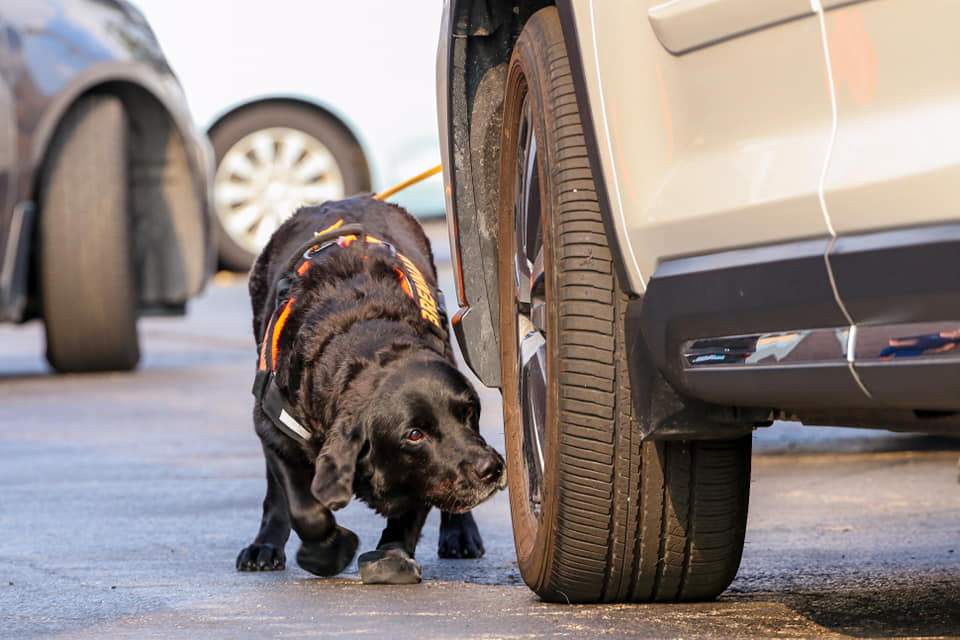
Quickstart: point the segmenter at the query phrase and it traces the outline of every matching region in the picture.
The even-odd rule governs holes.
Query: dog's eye
[[[423,432],[417,429],[414,429],[407,433],[407,438],[411,441],[415,442],[421,440],[424,436]]]

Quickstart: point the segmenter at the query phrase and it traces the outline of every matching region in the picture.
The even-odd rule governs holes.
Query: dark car
[[[676,601],[715,597],[735,578],[744,544],[753,429],[780,420],[944,434],[960,434],[960,212],[960,83],[955,68],[960,48],[953,34],[960,3],[899,0],[726,1],[450,0],[446,3],[438,66],[440,129],[451,245],[461,309],[452,322],[466,361],[485,384],[502,389],[511,507],[519,567],[525,580],[540,596],[553,601]]]
[[[148,313],[183,314],[187,300],[202,290],[213,268],[210,186],[213,161],[208,141],[195,129],[177,80],[171,72],[150,28],[139,12],[123,0],[12,0],[0,4],[0,320],[20,323],[37,317],[45,322],[48,361],[58,372],[132,369],[139,360],[137,316]]]

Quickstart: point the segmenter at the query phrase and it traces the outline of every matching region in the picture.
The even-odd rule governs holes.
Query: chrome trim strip
[[[716,367],[753,368],[775,365],[848,364],[853,368],[859,364],[881,364],[908,359],[934,360],[941,362],[948,360],[960,361],[960,320],[861,327],[855,326],[812,329],[704,338],[686,341],[681,348],[685,370]]]
[[[686,369],[717,365],[756,366],[791,364],[808,364],[814,362],[845,362],[848,340],[846,327],[802,330],[710,338],[687,341],[682,348]]]

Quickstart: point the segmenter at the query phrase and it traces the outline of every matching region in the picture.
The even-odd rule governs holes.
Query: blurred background
[[[221,233],[217,248],[222,267],[243,271],[285,214],[300,204],[311,204],[369,191],[380,191],[439,163],[434,71],[441,7],[440,0],[340,2],[303,2],[295,0],[276,0],[266,5],[248,0],[135,0],[152,27],[171,66],[183,86],[189,106],[199,127],[210,134],[217,162],[213,194]],[[441,180],[438,175],[391,198],[422,219],[441,216],[444,208]]]

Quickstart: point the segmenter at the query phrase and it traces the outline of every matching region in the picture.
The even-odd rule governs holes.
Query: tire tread
[[[60,373],[123,370],[135,368],[140,356],[137,322],[138,301],[133,262],[131,222],[128,210],[127,165],[127,124],[122,102],[114,96],[91,94],[77,100],[61,123],[46,158],[41,184],[40,207],[40,290],[47,346],[47,360]]]
[[[550,6],[532,15],[519,37],[507,77],[520,64],[531,90],[541,91],[545,140],[538,141],[547,159],[543,164],[552,204],[544,206],[544,247],[549,247],[548,302],[555,311],[555,351],[550,356],[556,379],[556,451],[549,454],[555,469],[555,511],[539,525],[544,545],[525,579],[543,599],[560,602],[674,601],[713,598],[727,586],[737,570],[742,547],[749,473],[749,438],[712,442],[642,442],[632,398],[626,354],[624,316],[627,300],[618,287],[586,146],[577,100],[556,9]]]

